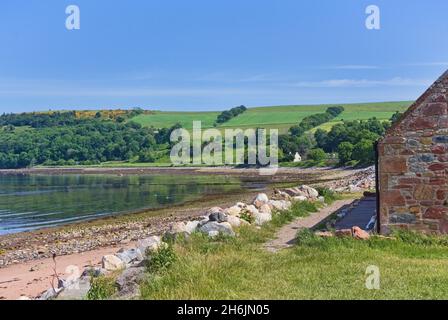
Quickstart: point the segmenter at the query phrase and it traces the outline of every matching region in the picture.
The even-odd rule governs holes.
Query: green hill
[[[329,106],[340,105],[344,107],[345,111],[338,117],[331,122],[323,125],[322,128],[329,129],[334,124],[344,120],[361,120],[375,117],[382,120],[388,119],[397,111],[404,112],[410,105],[412,101],[402,101],[400,102],[362,103],[352,104],[301,105],[259,107],[250,108],[242,114],[217,127],[220,128],[251,128],[249,127],[278,128],[282,134],[287,131],[291,126],[298,123],[305,117],[317,113],[324,112]],[[179,122],[184,128],[191,129],[193,120],[202,121],[202,128],[211,128],[220,112],[168,112],[158,111],[151,114],[142,114],[133,118],[132,121],[135,121],[145,126],[153,126],[157,128],[169,127]]]

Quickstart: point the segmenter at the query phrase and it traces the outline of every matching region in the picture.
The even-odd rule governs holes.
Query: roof
[[[427,100],[427,98],[436,93],[443,87],[443,83],[446,83],[444,88],[448,90],[448,69],[419,97],[403,114],[386,132],[384,137],[379,140],[380,142],[387,136],[392,135],[397,132],[397,128],[399,127],[403,120],[409,116],[420,106]]]

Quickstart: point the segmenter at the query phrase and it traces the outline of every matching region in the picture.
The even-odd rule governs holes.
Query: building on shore
[[[379,231],[384,234],[389,233],[393,227],[431,233],[448,233],[448,97],[448,70],[419,98],[387,132],[377,145],[378,161],[378,221]]]

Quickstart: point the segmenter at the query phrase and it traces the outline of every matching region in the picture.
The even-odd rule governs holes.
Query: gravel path
[[[335,212],[339,210],[343,207],[348,205],[354,201],[353,199],[348,199],[344,200],[339,200],[326,207],[325,207],[318,212],[304,218],[299,218],[288,224],[284,226],[279,230],[278,230],[274,239],[270,241],[265,244],[265,248],[269,251],[274,253],[282,249],[290,247],[294,244],[297,232],[301,229],[307,228],[311,228],[315,226],[330,215]]]

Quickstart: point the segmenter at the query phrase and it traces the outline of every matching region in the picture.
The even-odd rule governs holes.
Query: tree
[[[290,127],[289,132],[290,135],[295,136],[299,136],[303,134],[304,132],[303,128],[297,125],[293,125],[295,126]]]
[[[242,106],[235,107],[229,110],[227,110],[223,111],[220,115],[218,115],[216,122],[215,120],[215,125],[217,124],[221,124],[228,121],[233,118],[246,111],[247,109],[244,105],[240,105]]]
[[[315,132],[314,137],[316,141],[317,146],[322,148],[326,146],[327,144],[328,137],[328,133],[324,130],[320,129],[317,129]],[[327,151],[326,149],[325,151]]]
[[[324,150],[319,148],[315,148],[317,149],[312,149],[308,154],[308,158],[315,161],[322,161],[326,159],[327,157],[327,156]]]
[[[352,160],[352,156],[354,147],[350,142],[342,142],[338,147],[337,151],[338,153],[339,158],[339,162],[342,166],[343,165]]]
[[[344,107],[340,106],[335,106],[327,108],[326,112],[330,114],[334,117],[336,117],[344,111]]]
[[[374,141],[366,139],[363,139],[360,141],[354,146],[352,158],[355,160],[358,160],[360,164],[364,164],[366,165],[373,164],[375,160],[375,155],[373,145],[374,147]]]
[[[392,124],[393,124],[399,120],[403,114],[401,112],[397,111],[391,116],[390,120]]]
[[[150,163],[154,162],[156,158],[153,153],[153,152],[146,150],[144,150],[139,153],[139,162]]]
[[[336,117],[345,110],[340,106],[336,106],[334,107],[329,107],[325,112],[311,115],[306,117],[302,119],[299,125],[292,126],[289,131],[290,134],[294,136],[298,136],[303,134],[307,131],[329,121]]]
[[[131,122],[122,124],[108,120],[96,119],[94,116],[78,121],[74,113],[68,112],[62,114],[56,113],[52,115],[47,115],[36,114],[34,119],[28,117],[31,114],[7,116],[9,115],[0,116],[0,121],[6,121],[6,126],[12,125],[9,121],[16,123],[21,122],[26,123],[27,127],[30,123],[38,125],[34,129],[18,130],[11,132],[0,131],[0,168],[19,168],[42,164],[55,165],[90,164],[113,160],[123,161],[129,160],[139,154],[140,150],[163,150],[159,156],[164,156],[163,152],[168,152],[165,144],[159,146],[156,142],[153,129],[143,127],[139,124]],[[68,124],[56,126],[54,121]],[[169,140],[170,129],[166,129],[167,136]]]

